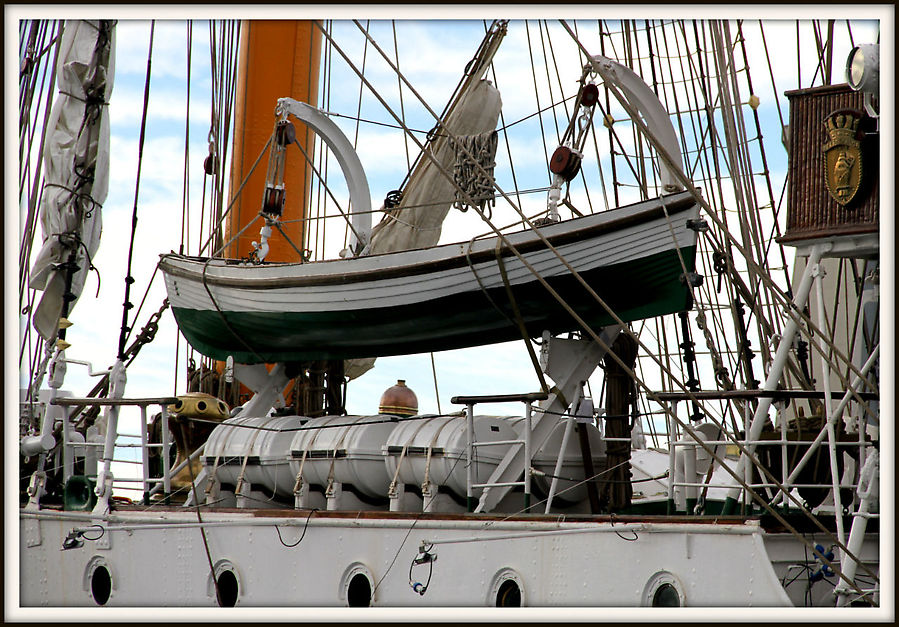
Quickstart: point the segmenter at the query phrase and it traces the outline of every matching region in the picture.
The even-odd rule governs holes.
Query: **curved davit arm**
[[[594,55],[592,65],[605,81],[618,87],[632,106],[638,110],[647,126],[658,139],[679,170],[684,170],[678,138],[667,111],[648,85],[634,72],[626,66],[600,55]],[[682,188],[664,160],[660,160],[662,184],[665,191],[675,191]]]
[[[368,246],[371,232],[371,202],[369,186],[362,165],[354,148],[342,131],[324,113],[308,104],[289,98],[280,98],[275,113],[279,115],[291,114],[316,132],[335,155],[343,173],[348,187],[351,205],[350,214],[355,242],[351,245],[351,249],[364,251]]]

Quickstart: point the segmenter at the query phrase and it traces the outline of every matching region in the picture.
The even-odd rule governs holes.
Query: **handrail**
[[[544,392],[536,392],[534,393],[498,395],[466,396],[455,396],[451,398],[451,404],[465,404],[463,405],[482,403],[524,402],[529,403],[548,399],[548,394]]]
[[[168,405],[176,403],[178,399],[174,397],[142,398],[136,398],[132,399],[124,398],[86,398],[60,397],[50,401],[50,405],[69,406],[132,406],[145,406],[153,404]]]
[[[726,390],[686,391],[682,392],[672,391],[656,391],[652,393],[658,400],[665,401],[704,400],[752,400],[762,398],[771,398],[775,400],[804,399],[825,399],[825,392],[810,390],[772,390],[754,389],[752,390]],[[871,392],[856,392],[862,400],[878,400],[881,395]],[[842,398],[844,394],[833,390],[830,395],[831,398]]]
[[[528,512],[530,508],[531,486],[531,423],[532,411],[531,402],[546,400],[549,396],[545,391],[536,393],[472,396],[456,396],[451,398],[451,404],[466,404],[467,438],[466,499],[468,512],[473,512],[475,503],[473,493],[474,488],[484,488],[521,485],[524,490],[524,511]],[[473,483],[473,451],[475,447],[502,443],[500,442],[484,442],[478,443],[474,441],[474,405],[478,403],[503,403],[506,402],[523,402],[526,408],[525,417],[524,433],[522,439],[501,441],[504,445],[519,443],[524,445],[524,475],[521,481],[500,482],[477,484]]]
[[[174,474],[171,470],[169,460],[171,443],[169,437],[167,406],[177,403],[177,397],[166,396],[145,398],[88,398],[58,397],[50,400],[51,405],[67,407],[107,406],[112,407],[135,406],[140,408],[140,436],[123,434],[117,430],[117,421],[107,427],[116,431],[106,442],[70,442],[68,438],[68,426],[63,428],[64,447],[78,447],[103,446],[102,460],[106,466],[105,473],[109,473],[109,466],[114,459],[115,448],[135,448],[139,446],[142,452],[141,461],[118,460],[142,465],[142,474],[140,478],[117,479],[110,477],[110,484],[116,482],[139,483],[143,484],[143,503],[148,506],[153,487],[157,487],[161,484],[166,498],[171,492],[171,478]],[[150,405],[159,405],[161,409],[161,432],[162,442],[158,444],[150,444],[146,409]],[[150,448],[162,447],[162,477],[151,477],[149,467],[149,450]],[[95,511],[106,511],[111,490],[98,484],[95,491],[99,498]],[[114,441],[120,436],[140,439],[139,445],[121,445]],[[66,473],[71,468],[66,465]]]

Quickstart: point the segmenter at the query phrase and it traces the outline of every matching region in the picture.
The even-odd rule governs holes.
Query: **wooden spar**
[[[275,121],[274,112],[278,98],[288,97],[317,106],[319,70],[321,55],[321,31],[310,21],[267,21],[243,21],[241,31],[232,165],[230,183],[230,202],[272,134]],[[284,233],[297,248],[303,249],[305,215],[311,188],[312,171],[300,151],[293,147],[289,152],[284,180],[286,196],[282,217]],[[225,242],[229,240],[256,217],[261,207],[266,175],[266,153],[241,191],[227,220]],[[225,257],[237,258],[246,257],[252,249],[251,241],[259,241],[261,221],[247,229],[225,251]],[[269,241],[268,261],[299,261],[297,253],[285,238],[276,232]],[[312,154],[313,137],[303,124],[296,123],[296,137],[307,154]]]

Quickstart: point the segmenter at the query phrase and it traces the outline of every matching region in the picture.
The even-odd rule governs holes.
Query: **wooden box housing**
[[[846,83],[785,92],[790,101],[789,158],[789,186],[786,229],[779,241],[786,244],[796,244],[807,240],[878,232],[878,138],[875,121],[864,113],[863,93],[852,91]],[[825,149],[831,137],[824,123],[831,115],[842,110],[853,110],[862,115],[856,136],[860,141],[860,154],[862,173],[858,189],[851,201],[844,205],[838,202],[829,192],[826,181]]]

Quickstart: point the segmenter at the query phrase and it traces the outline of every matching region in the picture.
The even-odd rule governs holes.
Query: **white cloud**
[[[188,30],[187,23],[182,21],[156,20],[153,29],[153,35],[151,63],[153,80],[163,80],[172,78],[186,80],[188,55]],[[150,53],[150,37],[151,23],[147,20],[132,20],[124,19],[117,22],[116,45],[116,76],[139,76],[142,80],[146,75],[148,57]],[[208,77],[210,58],[208,50],[209,32],[208,21],[194,21],[193,26],[193,42],[191,58],[191,75],[193,79],[204,71]]]
[[[186,88],[183,83],[177,85],[169,83],[156,84],[151,81],[151,88],[148,102],[147,117],[149,123],[171,122],[177,133],[183,135],[185,118],[189,115],[186,105]],[[114,87],[109,107],[111,123],[119,128],[130,126],[139,127],[144,107],[144,91],[143,84],[138,85],[133,82]],[[205,85],[193,86],[189,114],[191,123],[196,125],[209,124],[211,117],[211,102],[208,97],[208,80]]]

